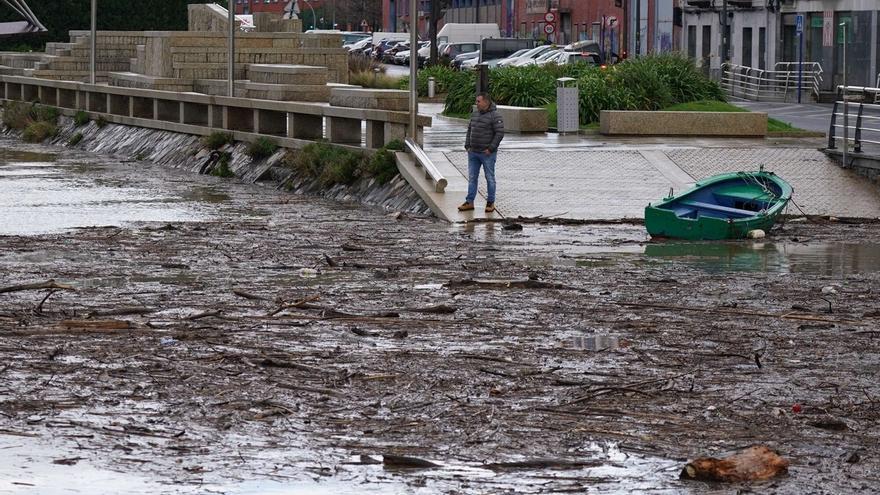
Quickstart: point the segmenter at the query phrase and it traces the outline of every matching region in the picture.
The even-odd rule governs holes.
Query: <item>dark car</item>
[[[400,51],[404,51],[409,50],[409,41],[401,41],[403,42],[398,42],[388,49],[383,52],[381,59],[382,62],[391,64],[395,63],[394,60],[395,55]]]
[[[472,52],[480,50],[480,43],[448,43],[439,51],[438,55],[444,63],[451,65],[452,61],[458,56],[464,53]]]

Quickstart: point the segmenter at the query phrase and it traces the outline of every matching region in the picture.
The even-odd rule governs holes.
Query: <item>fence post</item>
[[[828,149],[836,149],[835,138],[835,128],[836,118],[838,107],[838,102],[836,99],[833,106],[828,135]]]
[[[858,153],[862,153],[861,146],[862,117],[863,115],[864,103],[860,102],[857,116],[855,133],[854,136],[854,152]]]

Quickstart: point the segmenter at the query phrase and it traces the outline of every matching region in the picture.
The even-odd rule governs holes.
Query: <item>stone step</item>
[[[131,72],[110,72],[108,75],[110,85],[113,86],[135,88],[160,90],[164,91],[189,92],[193,91],[193,81],[179,79],[155,77],[145,75]]]
[[[251,80],[242,84],[249,98],[284,101],[321,102],[327,102],[330,97],[330,87],[325,84],[310,85],[304,84],[274,84],[255,82]]]
[[[400,90],[369,89],[348,87],[335,87],[331,89],[329,102],[331,106],[399,111],[406,111],[409,107],[409,92]]]
[[[328,80],[328,69],[325,67],[301,65],[267,64],[250,64],[248,67],[248,75],[250,80],[255,83],[282,84],[324,85]]]

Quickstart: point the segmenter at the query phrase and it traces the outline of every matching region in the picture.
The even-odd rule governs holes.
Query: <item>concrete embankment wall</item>
[[[266,160],[254,161],[245,153],[248,143],[237,142],[223,149],[233,154],[229,166],[239,180],[251,183],[269,184],[278,189],[287,190],[294,193],[320,196],[329,199],[381,207],[389,211],[398,211],[419,215],[431,216],[431,210],[421,199],[415,190],[400,175],[383,186],[371,178],[358,179],[352,186],[337,185],[325,190],[314,178],[300,176],[293,170],[282,165],[282,159],[287,150],[281,149]],[[72,136],[80,132],[84,138],[73,147],[91,152],[117,156],[123,159],[148,161],[166,166],[202,173],[211,153],[201,145],[198,136],[151,129],[112,124],[108,124],[101,128],[93,121],[79,127],[75,126],[73,119],[63,116],[59,121],[59,133],[46,142],[65,147]]]

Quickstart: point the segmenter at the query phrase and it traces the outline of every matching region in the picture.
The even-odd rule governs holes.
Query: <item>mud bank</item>
[[[200,136],[113,124],[107,124],[101,128],[94,120],[82,126],[76,126],[73,119],[63,116],[59,118],[58,134],[45,143],[121,158],[125,160],[149,161],[161,165],[201,173],[206,169],[206,163],[210,161],[210,151],[200,144]],[[232,154],[229,166],[238,179],[246,183],[270,183],[277,189],[340,201],[358,203],[369,206],[377,206],[389,211],[397,211],[423,216],[432,216],[430,209],[400,175],[383,185],[370,178],[358,179],[352,186],[338,185],[326,190],[316,179],[299,176],[295,171],[282,166],[282,158],[287,150],[283,148],[267,159],[254,161],[245,152],[248,143],[237,142],[221,149]],[[78,132],[83,137],[74,147],[67,144]],[[8,135],[21,135],[12,130]]]

